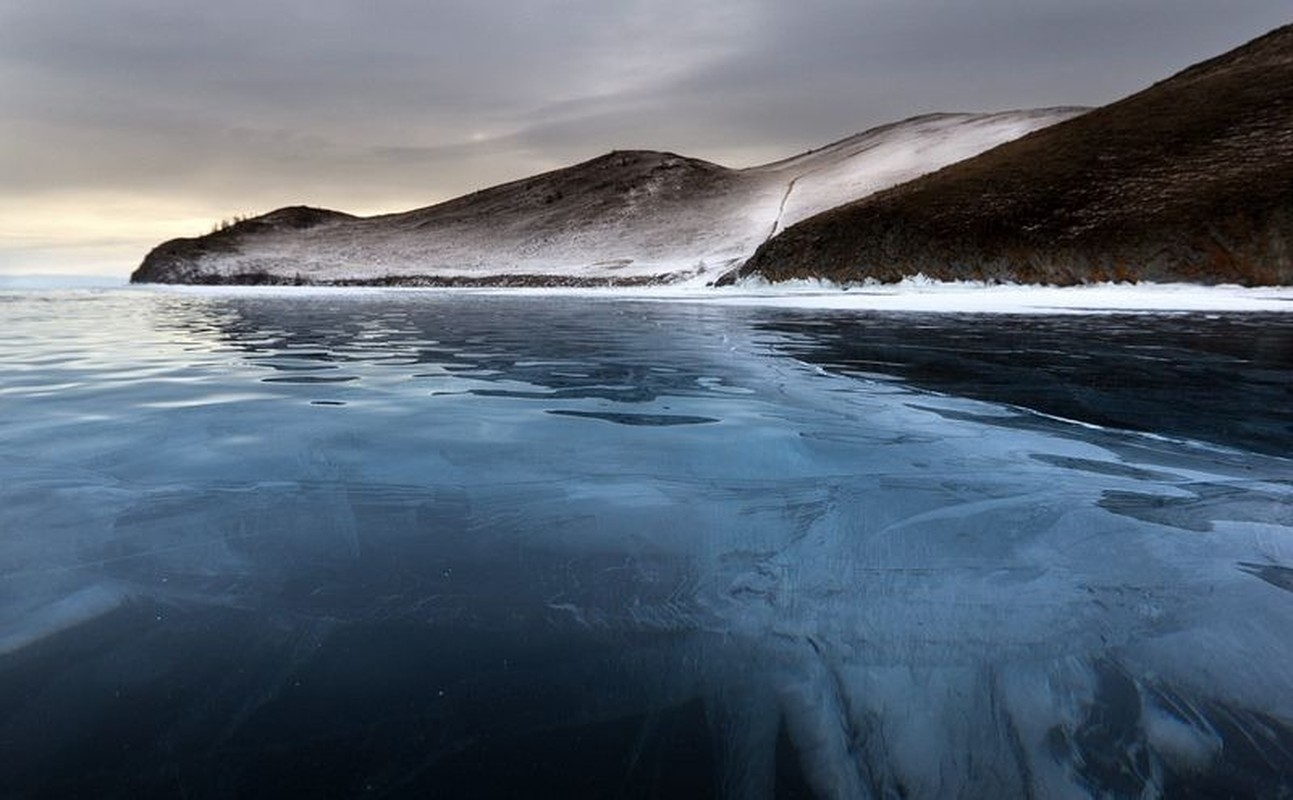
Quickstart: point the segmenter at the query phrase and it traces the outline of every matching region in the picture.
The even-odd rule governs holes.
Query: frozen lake
[[[302,293],[0,290],[0,793],[14,798],[279,797],[1273,797],[1293,792],[1293,314],[1271,313],[976,315],[778,308],[572,296],[415,292]]]

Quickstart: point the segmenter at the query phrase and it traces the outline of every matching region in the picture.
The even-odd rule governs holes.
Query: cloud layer
[[[611,4],[580,0],[470,1],[227,0],[218,4],[179,4],[166,0],[0,0],[0,271],[131,270],[147,246],[166,236],[198,234],[218,218],[299,202],[364,213],[414,207],[623,147],[668,149],[737,166],[769,160],[917,113],[1106,102],[1287,22],[1286,0],[1220,5],[1213,0],[1069,1],[984,0],[974,4],[935,0],[712,0],[706,3],[636,0]]]

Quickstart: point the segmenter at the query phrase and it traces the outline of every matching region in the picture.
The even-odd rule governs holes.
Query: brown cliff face
[[[1285,26],[1220,57],[1203,62],[1128,98],[1034,133],[914,181],[805,220],[763,245],[740,271],[776,280],[818,276],[838,281],[894,281],[920,273],[933,278],[1066,284],[1110,280],[1190,281],[1204,283],[1293,284],[1293,26]]]

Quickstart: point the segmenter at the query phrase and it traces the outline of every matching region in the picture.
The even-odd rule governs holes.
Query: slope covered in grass
[[[925,177],[808,219],[765,244],[741,271],[775,281],[803,277],[891,281],[919,273],[932,278],[1067,283],[1107,280],[1181,280],[1208,283],[1293,284],[1293,26],[1286,26],[1222,56],[1197,65],[1128,98],[1019,139]]]

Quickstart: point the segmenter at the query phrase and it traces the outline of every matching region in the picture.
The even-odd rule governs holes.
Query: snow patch
[[[352,298],[381,298],[393,293],[477,296],[578,297],[602,300],[697,303],[732,306],[855,311],[899,311],[964,314],[968,313],[1051,314],[1213,312],[1220,313],[1293,313],[1293,287],[1204,286],[1192,284],[1110,283],[1071,287],[933,281],[920,276],[897,284],[845,286],[817,280],[804,280],[772,284],[759,279],[748,279],[735,286],[715,288],[697,284],[630,288],[514,287],[469,288],[233,286],[152,285],[138,290],[217,295]]]
[[[1068,287],[1009,284],[991,285],[975,282],[941,282],[919,275],[896,284],[866,284],[847,286],[812,280],[772,284],[755,278],[715,293],[712,302],[733,305],[748,305],[819,309],[938,312],[943,313],[1046,313],[1187,312],[1293,312],[1293,287],[1242,287],[1234,285],[1206,286],[1193,284],[1107,283]]]

